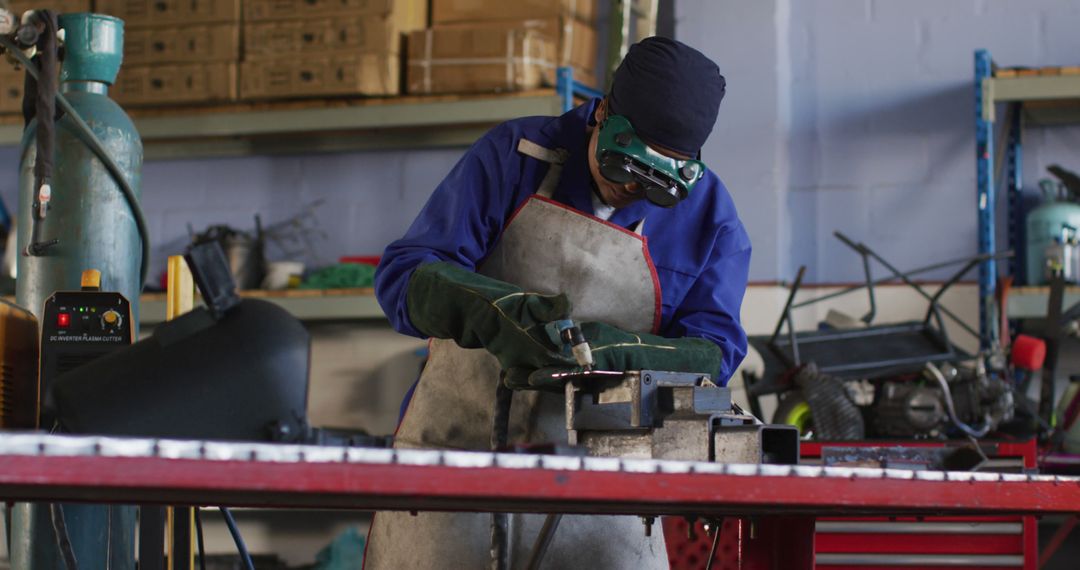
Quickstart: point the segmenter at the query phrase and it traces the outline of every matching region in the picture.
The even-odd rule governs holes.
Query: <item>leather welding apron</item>
[[[549,200],[559,180],[566,151],[552,151],[522,139],[517,151],[551,164],[540,187],[509,220],[497,245],[480,266],[477,272],[541,294],[566,293],[573,303],[573,318],[577,321],[602,321],[629,331],[650,332],[658,328],[660,315],[660,286],[643,236]],[[430,356],[395,438],[395,448],[438,448],[490,451],[493,413],[500,370],[497,360],[484,349],[461,349],[453,340],[431,340]],[[367,570],[408,569],[480,569],[490,567],[490,513],[422,513],[380,512],[373,520],[364,564]],[[563,516],[544,559],[543,568],[605,570],[668,568],[667,554],[659,527],[647,538],[638,516]],[[508,440],[512,443],[566,442],[564,395],[534,391],[514,391]],[[511,568],[524,568],[545,515],[512,515],[511,532]]]

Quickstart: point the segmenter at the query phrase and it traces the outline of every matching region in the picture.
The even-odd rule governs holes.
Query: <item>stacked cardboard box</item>
[[[96,10],[125,20],[125,44],[124,63],[111,95],[121,103],[129,106],[183,103],[209,103],[236,100],[238,88],[237,74],[240,55],[240,0],[216,0],[212,2],[193,2],[189,0],[96,0]]]
[[[400,58],[403,32],[424,28],[427,21],[427,0],[246,0],[244,10],[244,61],[241,74],[241,94],[244,99],[361,95],[368,96],[394,95],[400,93]]]
[[[495,0],[432,0],[432,29],[411,33],[408,44],[407,85],[410,93],[471,93],[530,89],[553,84],[556,66],[574,67],[575,78],[589,86],[596,86],[598,40],[595,26],[596,0],[520,0],[512,3]]]
[[[17,70],[6,61],[0,60],[0,113],[6,114],[11,113],[17,113],[21,111],[22,105],[24,82],[24,75],[21,69]]]
[[[68,13],[91,12],[93,7],[91,0],[11,0],[9,3],[9,10],[19,16],[28,10],[37,9],[49,9],[61,14]]]
[[[21,113],[24,85],[24,72],[21,68],[17,69],[5,58],[0,58],[0,113]],[[67,13],[88,12],[92,11],[92,0],[14,0],[9,3],[9,10],[19,16],[28,10],[37,9],[50,9],[60,14]]]

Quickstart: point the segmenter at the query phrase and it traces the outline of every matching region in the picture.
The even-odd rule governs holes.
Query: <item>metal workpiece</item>
[[[440,510],[486,512],[541,512],[652,515],[694,513],[704,516],[769,513],[878,514],[1080,513],[1080,478],[1048,475],[718,463],[602,457],[580,457],[432,450],[326,448],[317,446],[139,439],[0,433],[0,500],[64,500],[387,510]]]
[[[713,383],[708,375],[647,370],[622,372],[581,372],[568,379],[566,398],[567,427],[572,443],[584,446],[592,456],[739,463],[772,463],[793,464],[798,462],[798,431],[791,426],[766,426],[751,415],[744,413],[733,404],[730,391]]]

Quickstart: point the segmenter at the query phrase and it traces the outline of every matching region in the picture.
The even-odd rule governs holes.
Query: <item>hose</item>
[[[254,570],[254,565],[237,525],[229,509],[224,507],[218,507],[221,512],[230,533],[234,541],[244,566],[248,570]]]
[[[201,514],[201,508],[197,506],[192,508],[196,530],[197,546],[200,566],[200,570],[206,570],[206,559],[204,541],[204,535]]]
[[[142,244],[139,291],[146,283],[149,268],[150,242],[145,218],[133,188],[117,164],[101,142],[63,94],[58,92],[55,97],[60,106],[71,119],[83,136],[80,140],[90,148],[103,164],[119,187],[132,212]],[[38,71],[33,64],[9,38],[0,35],[0,47],[4,48],[21,63],[35,80],[39,79]]]
[[[981,429],[977,430],[968,425],[959,419],[956,413],[949,385],[942,372],[933,363],[927,362],[926,367],[942,389],[948,415],[950,419],[956,427],[971,437],[978,438],[984,437],[990,430],[990,422],[988,421]]]
[[[62,505],[55,503],[49,504],[51,522],[54,530],[54,534],[58,549],[60,551],[66,570],[78,570],[79,567],[69,535]]]

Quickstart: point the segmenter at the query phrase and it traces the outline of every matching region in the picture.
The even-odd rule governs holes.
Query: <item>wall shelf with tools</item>
[[[1002,180],[1006,190],[1005,219],[1007,223],[1008,248],[1018,253],[1023,247],[1021,229],[1024,224],[1022,202],[1022,134],[1025,127],[1080,123],[1080,67],[1000,68],[994,62],[988,49],[975,52],[976,145],[978,229],[979,253],[989,253],[1003,248],[995,244],[997,181]],[[991,259],[981,264],[979,277],[980,295],[980,325],[984,338],[996,340],[999,335],[995,304],[997,270],[995,260]],[[1020,318],[1045,315],[1050,287],[1014,287],[1009,294],[1009,318]],[[1015,255],[1009,262],[1008,275],[1018,276],[1021,258]],[[1005,113],[1000,118],[998,104],[1003,104]],[[999,122],[1001,127],[996,134],[993,125]]]

